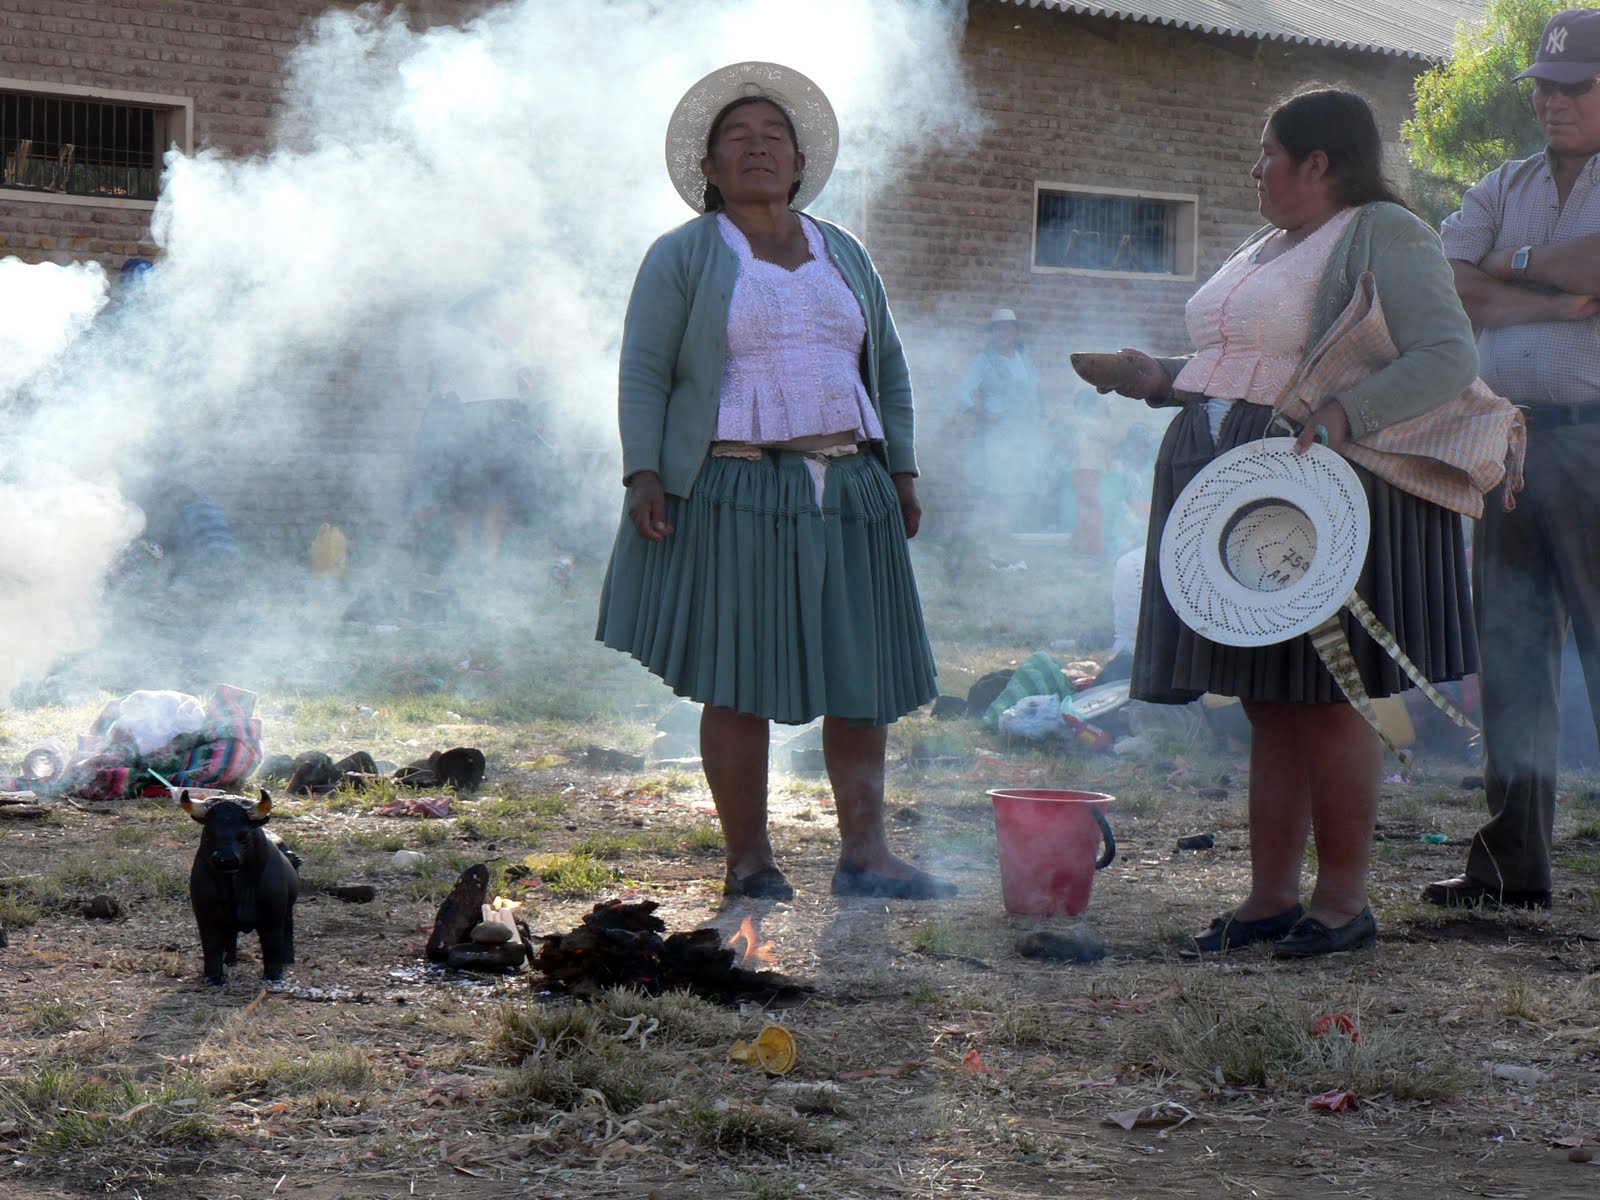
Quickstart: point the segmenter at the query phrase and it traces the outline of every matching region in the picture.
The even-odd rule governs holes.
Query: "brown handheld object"
[[[1080,377],[1097,388],[1114,390],[1130,384],[1138,374],[1139,364],[1135,354],[1124,352],[1113,353],[1075,353],[1070,355],[1071,365]]]

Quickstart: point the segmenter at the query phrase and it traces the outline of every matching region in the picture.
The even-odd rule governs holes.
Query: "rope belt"
[[[1382,726],[1355,665],[1350,646],[1336,612],[1309,633],[1314,649],[1346,697],[1405,767],[1411,767],[1412,757],[1409,751],[1396,747]],[[1365,630],[1441,712],[1459,727],[1478,731],[1476,726],[1427,680],[1362,598],[1352,591],[1343,603]]]

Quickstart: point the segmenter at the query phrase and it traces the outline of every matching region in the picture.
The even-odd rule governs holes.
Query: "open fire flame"
[[[729,947],[738,955],[737,964],[742,966],[752,964],[771,965],[775,960],[775,943],[760,941],[758,924],[751,915],[746,915],[743,920],[739,929],[729,940]]]

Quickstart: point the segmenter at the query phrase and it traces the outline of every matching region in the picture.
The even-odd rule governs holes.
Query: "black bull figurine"
[[[195,804],[185,790],[179,800],[181,807],[204,828],[190,874],[190,894],[202,948],[205,982],[217,985],[224,983],[224,966],[236,963],[239,932],[259,932],[264,980],[281,980],[285,966],[294,962],[293,908],[298,894],[297,860],[264,828],[271,811],[271,797],[263,790],[255,806],[229,799],[216,800],[203,807]]]

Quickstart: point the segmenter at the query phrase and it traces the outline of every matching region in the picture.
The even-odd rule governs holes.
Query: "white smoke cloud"
[[[55,362],[68,345],[84,331],[105,302],[106,286],[104,271],[95,263],[61,266],[53,264],[25,264],[15,259],[0,260],[0,398],[14,393],[40,370]]]
[[[667,120],[681,93],[702,74],[738,59],[777,59],[812,76],[830,96],[841,119],[841,162],[864,166],[871,187],[893,187],[895,173],[924,153],[952,149],[976,129],[958,57],[965,6],[950,0],[711,0],[665,5],[648,0],[525,0],[500,6],[462,28],[408,29],[403,18],[366,9],[328,11],[291,57],[276,145],[265,155],[238,158],[212,149],[170,157],[152,227],[159,263],[84,336],[107,291],[99,268],[0,267],[0,292],[32,322],[28,351],[0,370],[0,410],[29,411],[17,434],[26,456],[93,480],[150,464],[172,469],[177,449],[224,435],[228,449],[292,444],[296,428],[326,419],[303,404],[329,405],[329,382],[352,357],[394,365],[386,394],[343,393],[331,401],[342,411],[371,413],[374,438],[404,439],[416,426],[423,400],[426,336],[451,304],[488,285],[496,288],[524,353],[573,439],[608,447],[614,443],[615,349],[632,274],[650,240],[691,216],[666,179],[662,149]],[[79,521],[108,519],[106,513],[64,502],[31,507],[39,536],[86,556],[60,577],[90,593],[110,558],[106,539],[76,537]],[[31,659],[70,645],[72,627],[7,624],[6,639],[29,641]],[[35,612],[44,600],[22,579],[14,612]],[[587,482],[613,506],[621,496],[610,474]],[[18,659],[1,655],[0,695],[15,682]],[[246,513],[233,512],[241,537],[250,537]]]
[[[47,668],[55,654],[93,635],[99,618],[99,601],[103,571],[121,546],[138,533],[141,521],[111,486],[67,481],[42,488],[0,484],[0,609],[0,683],[8,687],[26,674]]]

